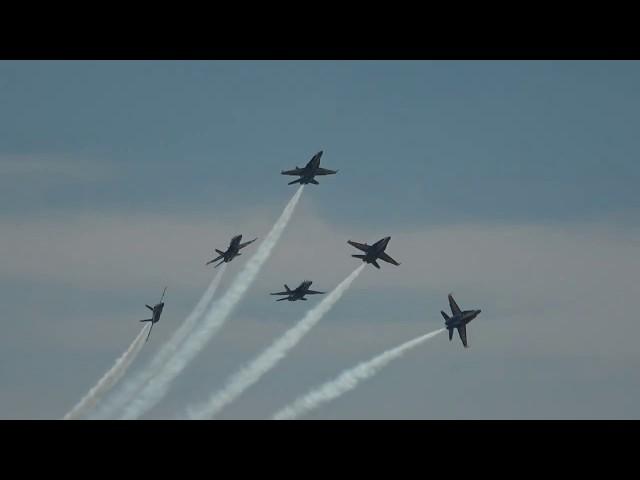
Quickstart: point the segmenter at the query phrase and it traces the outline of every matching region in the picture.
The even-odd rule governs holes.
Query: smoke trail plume
[[[192,419],[211,418],[220,411],[223,407],[231,402],[252,385],[277,364],[331,308],[340,298],[364,268],[365,263],[356,269],[346,278],[328,295],[318,304],[307,312],[303,319],[290,329],[250,363],[230,378],[225,387],[220,391],[212,395],[208,401],[201,405],[187,408],[187,416]]]
[[[371,377],[393,360],[399,357],[412,348],[417,346],[445,330],[442,328],[416,338],[385,352],[342,373],[337,377],[314,389],[307,394],[299,398],[273,415],[272,419],[277,420],[294,419],[325,403],[330,401],[353,389],[362,381]]]
[[[225,262],[214,276],[208,287],[192,311],[181,325],[151,360],[147,366],[124,384],[121,389],[115,392],[112,398],[108,398],[104,406],[91,418],[108,418],[127,404],[144,385],[162,368],[195,326],[209,305],[222,279],[227,264]]]
[[[84,413],[92,408],[103,394],[109,390],[124,374],[127,370],[140,351],[144,343],[144,335],[147,328],[145,325],[130,345],[128,349],[119,357],[111,369],[107,371],[94,387],[62,418],[65,420],[71,420],[79,418]]]
[[[146,385],[144,389],[125,408],[121,419],[136,419],[158,403],[168,391],[172,382],[176,378],[222,326],[234,308],[239,302],[254,280],[275,246],[289,221],[303,191],[304,186],[300,186],[285,208],[283,212],[263,241],[258,247],[256,252],[248,261],[243,269],[238,275],[225,294],[214,303],[197,329],[191,333],[177,352],[166,364],[164,369]]]

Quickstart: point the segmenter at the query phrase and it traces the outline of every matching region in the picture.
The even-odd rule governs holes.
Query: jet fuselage
[[[314,179],[319,166],[320,160],[322,153],[322,151],[317,154],[309,161],[305,167],[301,169],[301,177],[298,183],[302,184],[317,183]]]
[[[240,250],[255,241],[258,238],[244,243],[240,243],[242,236],[241,234],[233,237],[230,242],[228,249],[225,251],[214,249],[219,256],[208,262],[207,261],[206,265],[222,260],[214,267],[216,267],[223,263],[227,263],[237,256],[241,255]]]
[[[481,309],[471,310],[461,310],[455,300],[452,294],[448,294],[448,298],[451,311],[451,316],[447,315],[443,310],[441,313],[445,321],[445,325],[449,333],[449,340],[452,341],[454,329],[458,330],[459,335],[464,347],[468,348],[466,325],[479,315],[481,313]]]
[[[314,175],[307,175],[309,176],[305,176],[301,177],[298,183],[303,184],[315,183],[314,177]]]
[[[282,301],[286,300],[291,301],[295,301],[300,300],[305,301],[307,300],[306,295],[324,294],[324,292],[314,291],[309,288],[313,282],[309,280],[305,280],[297,287],[293,290],[289,288],[287,284],[284,285],[285,291],[271,293],[271,295],[283,295],[284,297],[276,301]]]
[[[161,315],[164,307],[164,303],[162,302],[155,305],[154,304],[152,315],[152,320],[151,318],[152,323],[156,323],[158,322]]]
[[[160,302],[154,305],[153,307],[147,304],[145,305],[152,313],[152,317],[148,319],[140,320],[140,322],[149,322],[151,325],[145,342],[148,341],[150,335],[154,324],[158,322],[163,311],[164,305],[163,299],[166,292],[166,288],[165,286]]]
[[[289,183],[291,185],[296,183],[303,184],[313,184],[317,185],[320,183],[313,177],[318,176],[329,175],[337,173],[337,170],[330,170],[320,167],[320,159],[323,152],[321,151],[314,155],[310,161],[302,168],[296,166],[295,169],[281,172],[284,175],[288,175],[299,176],[300,178]]]
[[[381,260],[396,265],[396,266],[401,264],[384,252],[389,242],[391,237],[387,236],[372,245],[362,244],[349,240],[347,243],[366,253],[362,254],[352,255],[352,257],[358,258],[366,263],[371,264],[377,268],[381,268],[380,267],[376,260]]]
[[[468,310],[464,311],[457,315],[452,316],[447,320],[445,320],[445,325],[449,328],[456,328],[460,326],[465,325],[477,317],[477,315],[481,313],[481,310]]]
[[[238,250],[240,250],[239,245],[243,235],[235,235],[232,239],[227,250],[224,254],[224,262],[230,262],[234,257],[241,255]]]
[[[375,254],[378,255],[385,250],[389,242],[391,237],[389,236],[384,238],[382,242],[378,242],[373,246],[374,248],[372,249]]]
[[[287,299],[288,301],[307,300],[303,297],[306,295],[309,288],[312,283],[311,281],[305,281],[295,289],[291,291],[290,295]]]

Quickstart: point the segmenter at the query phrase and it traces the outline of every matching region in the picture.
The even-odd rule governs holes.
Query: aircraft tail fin
[[[310,179],[312,180],[309,180],[309,182],[315,185],[319,185],[319,182],[314,179]]]
[[[222,256],[226,253],[218,249],[215,249],[215,251],[220,255]]]
[[[449,340],[452,341],[453,335],[453,328],[448,328],[449,336]]]
[[[287,284],[284,284],[284,286],[287,292],[291,292],[291,291]]]
[[[376,260],[374,260],[371,262],[376,268],[380,269],[380,265],[378,264]]]
[[[281,298],[275,301],[279,301],[288,300],[288,297],[284,297],[282,298]]]
[[[364,260],[366,257],[366,255],[354,254],[353,253],[352,257],[357,258]]]
[[[145,320],[140,320],[140,322],[150,322],[153,320],[151,319],[143,319]]]
[[[446,321],[450,320],[450,317],[443,311],[441,311],[441,313],[442,315],[445,320]]]
[[[302,179],[303,178],[299,178],[299,179],[289,182],[288,185],[291,185],[296,183],[300,183]]]

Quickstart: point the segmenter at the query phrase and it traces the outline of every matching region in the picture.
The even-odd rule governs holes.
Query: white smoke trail
[[[170,387],[172,381],[176,378],[222,326],[234,308],[239,302],[254,280],[279,239],[290,219],[302,193],[304,186],[300,186],[285,208],[283,212],[261,244],[231,285],[227,291],[212,307],[199,326],[192,333],[176,353],[166,364],[164,369],[146,385],[144,389],[124,409],[121,419],[136,419],[158,403],[164,396]]]
[[[231,402],[252,385],[277,364],[331,308],[340,298],[365,267],[365,263],[356,269],[316,306],[309,310],[303,318],[250,363],[230,378],[225,387],[217,393],[213,394],[207,402],[197,406],[191,406],[187,408],[187,416],[191,419],[211,418],[220,411],[223,407]]]
[[[214,276],[208,287],[192,311],[181,325],[151,360],[147,366],[124,384],[120,390],[116,391],[112,397],[107,399],[102,407],[90,418],[108,418],[118,411],[134,397],[139,390],[164,366],[195,326],[208,307],[222,279],[227,264],[223,263]]]
[[[63,417],[63,420],[70,420],[77,419],[88,410],[92,408],[103,394],[109,390],[124,374],[127,370],[140,351],[144,343],[143,339],[148,327],[144,326],[125,352],[119,357],[111,369],[107,371],[94,387]]]
[[[332,400],[353,389],[362,381],[371,377],[393,360],[401,356],[410,349],[417,346],[445,330],[442,328],[416,338],[385,352],[342,373],[333,380],[329,381],[296,400],[273,415],[272,419],[277,420],[293,419],[323,404]]]

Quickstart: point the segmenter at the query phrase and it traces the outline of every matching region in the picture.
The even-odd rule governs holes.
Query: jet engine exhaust
[[[409,341],[385,352],[368,361],[363,362],[350,369],[346,370],[335,378],[316,388],[296,400],[273,415],[272,419],[279,420],[294,419],[332,400],[357,387],[360,382],[373,376],[393,360],[400,357],[409,350],[419,345],[447,329],[442,328]]]
[[[211,307],[198,327],[189,335],[173,357],[169,359],[162,370],[126,405],[120,419],[136,419],[157,404],[167,393],[174,379],[183,371],[214,335],[218,332],[257,276],[261,268],[268,258],[290,220],[305,186],[300,186],[286,206],[284,210],[254,254],[247,262],[223,296],[218,299]]]
[[[144,344],[144,333],[147,328],[146,324],[138,334],[128,348],[117,360],[111,369],[107,371],[94,387],[63,417],[63,420],[70,420],[77,419],[87,411],[91,410],[95,405],[103,394],[107,392],[126,372],[128,368],[137,356]]]

